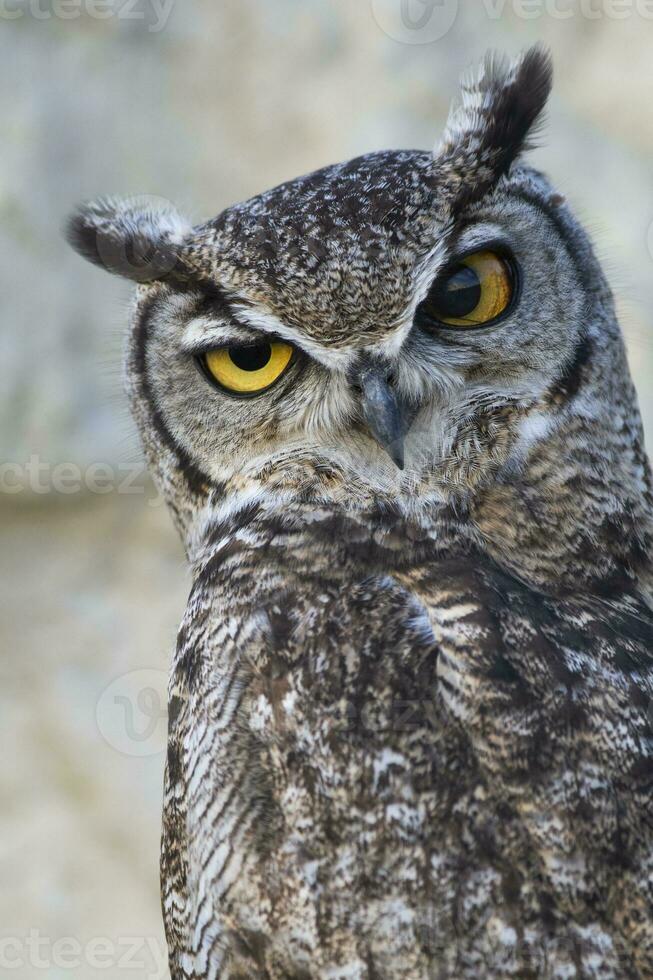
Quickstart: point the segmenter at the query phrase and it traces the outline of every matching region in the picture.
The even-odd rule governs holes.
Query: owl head
[[[453,109],[436,150],[377,152],[300,177],[227,210],[194,228],[171,207],[153,208],[145,202],[104,200],[81,208],[69,221],[68,239],[84,257],[138,283],[127,361],[128,387],[150,461],[183,529],[206,495],[237,488],[270,489],[294,498],[361,507],[383,500],[410,510],[477,498],[509,485],[531,486],[539,464],[546,498],[556,494],[555,480],[580,471],[603,482],[620,466],[621,493],[640,494],[647,472],[641,453],[641,430],[610,294],[587,239],[562,198],[541,174],[522,163],[551,88],[551,64],[547,53],[536,46],[512,64],[488,56],[476,76],[463,83],[461,104]],[[598,440],[602,452],[582,458]]]

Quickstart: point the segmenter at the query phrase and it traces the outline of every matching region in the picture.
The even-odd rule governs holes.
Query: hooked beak
[[[363,417],[368,428],[375,441],[385,450],[400,470],[404,470],[404,437],[406,429],[404,414],[395,394],[389,383],[387,370],[380,365],[369,362],[363,365],[357,380],[361,391],[361,408]]]

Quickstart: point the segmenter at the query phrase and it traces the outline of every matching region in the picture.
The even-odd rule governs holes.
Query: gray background
[[[120,356],[129,287],[86,265],[68,250],[58,234],[64,215],[77,201],[100,194],[151,194],[175,201],[197,221],[268,186],[333,161],[378,148],[433,145],[462,71],[490,46],[514,53],[538,38],[552,46],[557,77],[544,144],[533,159],[550,172],[589,227],[616,291],[647,428],[653,431],[652,334],[653,123],[649,109],[653,94],[653,4],[647,0],[469,0],[436,2],[430,15],[421,0],[408,0],[402,24],[400,0],[172,0],[168,18],[162,20],[153,1],[103,3],[104,20],[94,16],[99,0],[4,0],[0,5],[0,80],[4,96],[0,122],[0,261],[3,285],[1,432],[2,461],[14,464],[0,494],[1,524],[0,709],[4,750],[0,789],[0,936],[11,941],[0,956],[19,964],[12,977],[164,977],[151,951],[164,952],[158,905],[157,859],[163,753],[165,669],[188,586],[180,546],[141,469],[140,454],[121,391]],[[95,463],[111,467],[103,494],[77,488]],[[24,469],[29,458],[42,466],[36,478]],[[128,937],[136,937],[130,966]]]

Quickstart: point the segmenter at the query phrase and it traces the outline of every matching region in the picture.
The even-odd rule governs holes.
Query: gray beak
[[[361,369],[357,379],[362,394],[361,407],[363,418],[371,434],[379,445],[385,450],[400,470],[404,469],[404,450],[403,445],[406,426],[402,409],[388,380],[388,371],[384,367],[368,362]]]

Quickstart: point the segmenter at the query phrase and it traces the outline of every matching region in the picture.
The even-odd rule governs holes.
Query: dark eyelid
[[[233,340],[228,340],[221,342],[201,342],[191,347],[185,347],[182,353],[186,356],[197,357],[201,357],[212,351],[240,347],[252,347],[267,343],[272,344],[278,342],[286,343],[294,349],[297,348],[287,340],[277,335],[270,333],[256,331],[252,330],[250,337],[237,338],[235,331]]]
[[[464,259],[481,252],[493,252],[501,257],[505,257],[508,260],[516,261],[515,255],[510,243],[506,238],[496,237],[485,241],[469,246],[459,250],[456,248],[451,252],[446,263],[442,268],[436,279],[461,263]]]

